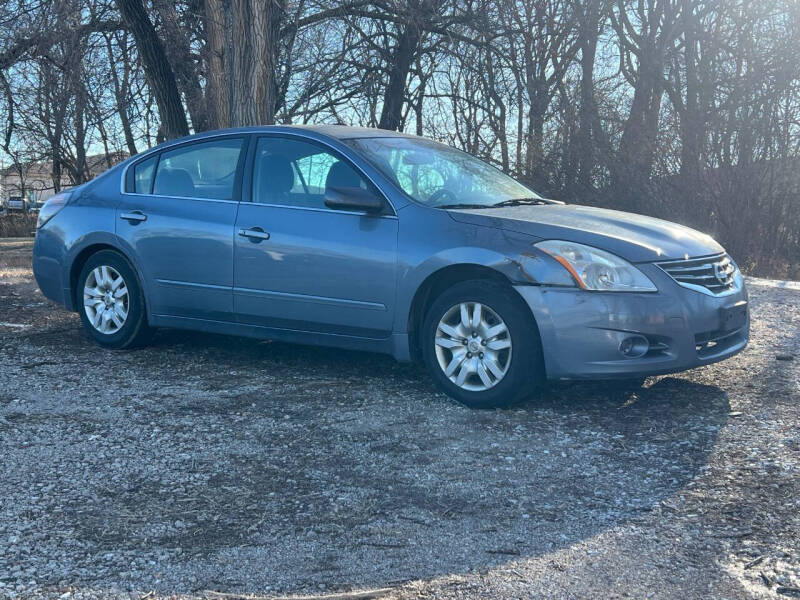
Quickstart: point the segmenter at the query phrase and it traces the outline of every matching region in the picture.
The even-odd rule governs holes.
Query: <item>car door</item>
[[[241,185],[241,174],[244,162],[246,136],[217,138],[185,144],[150,157],[131,166],[126,175],[125,192],[117,209],[116,231],[135,255],[148,293],[149,311],[157,316],[227,320],[233,319],[233,231]]]
[[[378,192],[349,161],[337,152],[318,142],[289,136],[268,136],[258,139],[253,150],[249,202],[242,201],[236,222],[235,251],[234,306],[240,320],[247,323],[287,329],[378,338],[386,337],[391,333],[396,283],[395,279],[398,221],[389,204],[384,214],[367,214],[362,211],[330,209],[324,202],[326,186],[358,187]]]

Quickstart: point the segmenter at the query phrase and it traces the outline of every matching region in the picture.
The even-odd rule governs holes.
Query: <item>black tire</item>
[[[420,337],[423,359],[431,376],[439,388],[449,396],[471,408],[495,408],[504,407],[529,397],[544,384],[544,374],[541,345],[538,330],[530,310],[510,286],[489,280],[471,280],[457,283],[438,296],[427,311],[423,323]],[[464,302],[479,303],[490,308],[506,323],[511,340],[512,350],[506,374],[490,388],[480,391],[465,390],[457,385],[446,375],[437,358],[435,341],[440,321],[450,309]]]
[[[125,349],[137,347],[145,344],[150,341],[152,334],[152,329],[148,326],[144,298],[137,274],[126,258],[117,252],[110,250],[102,250],[89,257],[82,269],[77,282],[75,293],[75,301],[83,326],[92,339],[100,346],[111,349]],[[84,306],[84,290],[87,280],[94,269],[103,266],[110,266],[121,275],[128,292],[128,306],[127,315],[121,327],[115,333],[103,333],[94,327],[90,321]]]

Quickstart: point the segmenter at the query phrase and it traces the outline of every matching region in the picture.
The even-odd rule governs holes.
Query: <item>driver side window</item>
[[[327,176],[334,163],[338,162],[334,156],[328,153],[322,152],[300,158],[294,162],[295,176],[295,185],[292,192],[298,193],[302,193],[307,189],[309,193],[316,194],[324,194]]]
[[[300,140],[276,137],[259,138],[257,145],[253,169],[253,201],[259,203],[302,207],[327,209],[324,202],[327,189],[332,188],[356,188],[367,189],[368,184],[346,160],[316,144]]]

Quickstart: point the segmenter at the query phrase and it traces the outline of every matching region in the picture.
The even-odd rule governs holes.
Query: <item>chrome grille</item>
[[[662,262],[656,264],[678,283],[685,287],[716,295],[724,293],[734,288],[735,280],[736,266],[726,253],[714,256]]]

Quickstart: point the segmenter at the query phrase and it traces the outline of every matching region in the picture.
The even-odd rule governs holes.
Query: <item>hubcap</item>
[[[90,272],[86,279],[83,295],[85,313],[89,321],[96,330],[104,334],[112,334],[118,332],[125,323],[129,308],[129,296],[126,284],[122,276],[111,266],[98,266]]]
[[[452,307],[444,314],[436,330],[435,350],[439,366],[448,378],[459,387],[468,391],[482,391],[492,388],[501,381],[506,374],[510,365],[512,348],[511,339],[507,326],[497,313],[487,306],[476,302],[464,302]]]

